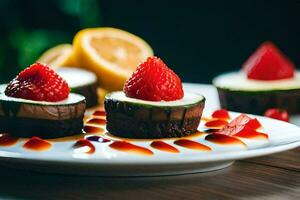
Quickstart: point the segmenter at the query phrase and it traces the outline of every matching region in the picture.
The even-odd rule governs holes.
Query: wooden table
[[[43,174],[32,172],[17,170],[1,167],[0,174],[0,199],[111,199],[139,199],[143,200],[152,199],[170,199],[174,200],[178,199],[182,200],[189,199],[261,199],[300,199],[300,147],[293,150],[269,156],[239,161],[229,168],[213,172],[177,176],[126,178],[115,178],[71,176]]]

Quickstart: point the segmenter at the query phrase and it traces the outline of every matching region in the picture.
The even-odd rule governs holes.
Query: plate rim
[[[54,157],[42,158],[41,157],[3,156],[1,155],[3,151],[0,149],[0,160],[9,161],[7,160],[15,161],[17,160],[21,162],[23,161],[28,162],[44,162],[72,164],[85,164],[118,165],[160,165],[177,164],[200,163],[212,162],[240,160],[250,158],[258,157],[268,155],[285,151],[290,150],[296,148],[300,146],[300,140],[298,141],[291,142],[281,145],[269,146],[265,148],[260,148],[241,151],[226,151],[226,153],[218,154],[215,156],[210,155],[210,159],[199,159],[199,154],[191,155],[187,156],[183,159],[177,157],[173,159],[159,160],[152,159],[147,157],[142,159],[122,160],[112,160],[106,159],[108,160],[92,159],[82,159],[70,157],[68,160],[60,159],[54,159]],[[222,158],[220,157],[225,154],[226,154],[226,158]],[[12,152],[4,152],[7,154]]]

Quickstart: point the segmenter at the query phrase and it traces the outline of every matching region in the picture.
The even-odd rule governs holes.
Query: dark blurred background
[[[43,51],[57,44],[64,43],[71,43],[73,37],[78,30],[88,27],[107,26],[121,28],[133,33],[145,39],[153,48],[156,55],[160,57],[187,82],[209,83],[214,76],[222,72],[237,69],[257,47],[262,41],[269,40],[274,42],[294,61],[296,65],[300,67],[300,1],[215,1],[194,1],[190,0],[172,1],[154,0],[148,1],[136,0],[16,0],[0,0],[0,82],[6,82],[15,76],[18,71],[35,61]]]

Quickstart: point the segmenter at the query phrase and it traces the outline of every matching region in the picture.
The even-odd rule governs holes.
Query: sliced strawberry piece
[[[290,59],[286,57],[273,43],[269,42],[265,42],[253,53],[243,65],[243,68],[247,75],[248,79],[261,80],[277,80],[290,78],[294,77],[295,66]]]
[[[184,95],[181,81],[179,77],[170,69],[166,65],[162,60],[156,57],[149,57],[145,62],[140,64],[130,78],[126,82],[123,89],[124,93],[129,97],[145,100],[154,101],[170,101],[182,99]]]
[[[214,118],[221,119],[225,119],[225,120],[230,118],[228,111],[225,109],[220,109],[218,110],[217,110],[212,113],[212,117]]]
[[[251,119],[247,124],[247,126],[255,130],[261,127],[261,125],[259,121],[255,118],[253,119]]]
[[[220,130],[215,133],[227,135],[229,136],[232,136],[240,132],[245,126],[246,125],[240,125],[230,126],[228,123],[228,125],[224,127]]]
[[[232,127],[233,126],[243,125],[241,126],[247,125],[252,118],[251,118],[245,114],[241,114],[233,120],[227,125]]]
[[[5,92],[7,96],[26,99],[38,101],[45,101],[54,102],[63,100],[67,98],[70,92],[70,89],[68,85],[65,80],[60,77],[57,73],[47,66],[40,63],[35,63],[21,72],[20,72],[18,76],[11,81],[7,86]]]
[[[245,114],[241,114],[220,130],[216,133],[232,136],[235,136],[241,132],[246,130],[246,131],[251,129],[251,130],[255,131],[255,129],[259,128],[261,125],[258,121],[257,119],[253,119],[248,116]]]

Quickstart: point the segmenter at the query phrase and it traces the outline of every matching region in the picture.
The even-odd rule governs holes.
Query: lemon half
[[[74,58],[78,61],[80,66],[92,71],[96,73],[98,77],[100,86],[108,91],[121,90],[125,82],[131,75],[134,71],[139,63],[143,62],[148,57],[153,55],[153,52],[150,46],[143,40],[137,36],[122,30],[114,28],[89,28],[78,32],[74,38],[73,47]]]

